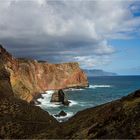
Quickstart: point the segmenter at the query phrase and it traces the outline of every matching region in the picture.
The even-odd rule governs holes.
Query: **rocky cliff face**
[[[39,62],[35,60],[17,59],[13,58],[11,54],[9,54],[1,45],[0,47],[0,57],[1,59],[4,63],[6,69],[10,74],[10,79],[13,91],[16,97],[20,97],[20,98],[29,102],[30,102],[37,96],[42,92],[46,91],[44,90],[60,89],[74,87],[84,87],[88,86],[87,76],[85,74],[79,67],[78,63],[70,63],[56,64],[52,64],[45,62]]]
[[[0,59],[0,98],[5,97],[13,96],[13,93],[12,88],[10,82],[10,75],[6,70],[2,61]]]
[[[10,81],[10,75],[4,65],[6,60],[12,57],[9,54],[9,58],[4,59],[0,57],[0,139],[58,139],[82,139],[113,139],[140,139],[140,89],[131,94],[121,99],[92,108],[84,110],[79,112],[69,120],[64,123],[59,123],[51,116],[47,112],[36,106],[30,104],[18,98],[14,97],[14,95]],[[11,69],[17,66],[13,63],[9,63],[8,67],[12,66]],[[18,62],[13,59],[13,62]]]

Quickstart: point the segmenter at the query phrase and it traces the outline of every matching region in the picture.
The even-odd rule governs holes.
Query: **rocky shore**
[[[73,139],[79,139],[83,138],[88,139],[128,139],[140,139],[140,90],[137,91],[121,99],[95,107],[78,112],[78,113],[66,122],[62,123],[59,123],[51,116],[45,111],[38,107],[30,104],[27,102],[17,98],[13,96],[12,90],[6,91],[2,91],[6,89],[1,88],[0,91],[0,138],[3,139],[53,139],[68,139],[66,138]],[[7,84],[9,81],[7,78]],[[59,114],[60,115],[63,113]]]
[[[16,60],[8,53],[4,49],[0,47],[0,139],[140,139],[140,89],[123,98],[115,101],[81,111],[67,121],[68,122],[59,123],[51,116],[45,111],[41,109],[41,108],[27,102],[30,95],[32,97],[34,89],[31,93],[31,90],[37,81],[33,81],[31,74],[29,71],[29,67],[30,66],[33,68],[35,65],[32,66],[32,63],[26,62],[28,66],[20,63]],[[73,83],[79,81],[79,87],[80,85],[83,78],[84,82],[82,82],[83,87],[88,84],[86,77],[82,72],[77,66],[68,74],[72,74],[72,79],[65,79],[62,83],[68,84],[68,86],[75,85],[71,83],[74,78]],[[27,80],[27,84],[29,84],[27,87],[22,85],[25,79]],[[18,69],[17,73],[13,74],[13,70]],[[17,82],[22,82],[19,87],[17,87]],[[23,76],[27,72],[28,79]],[[66,115],[62,111],[59,115]],[[19,88],[20,89],[15,95],[15,91]],[[54,83],[51,83],[50,88]],[[70,67],[65,65],[64,67]],[[28,98],[22,98],[27,96]],[[18,63],[17,66],[14,64]],[[44,70],[46,70],[46,65]],[[20,68],[19,65],[22,65]],[[51,68],[48,70],[51,71]],[[31,89],[28,91],[27,89]],[[12,78],[15,77],[15,79]]]

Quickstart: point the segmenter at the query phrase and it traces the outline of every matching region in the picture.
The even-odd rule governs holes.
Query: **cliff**
[[[12,89],[10,82],[10,75],[6,70],[2,61],[1,59],[0,62],[0,98],[5,97],[13,96],[14,95]]]
[[[14,95],[10,81],[10,75],[5,68],[4,65],[3,61],[0,60],[0,139],[10,139],[12,138],[16,139],[21,138],[28,138],[30,135],[35,134],[42,129],[47,129],[48,131],[55,128],[55,129],[60,126],[59,125],[57,121],[45,111],[41,109],[42,108],[30,104],[25,101],[18,98],[14,97]]]
[[[10,80],[10,75],[5,68],[3,61],[0,60],[0,139],[58,139],[56,138],[63,139],[85,139],[83,138],[90,139],[104,139],[102,138],[109,139],[140,139],[140,89],[123,98],[118,100],[95,107],[84,110],[79,112],[69,120],[64,123],[59,123],[51,116],[47,112],[36,106],[30,104],[14,96]]]
[[[73,87],[84,87],[88,86],[88,82],[86,74],[81,70],[78,64],[79,63],[71,63],[55,64],[51,64],[47,62],[39,62],[35,60],[17,59],[15,58],[9,53],[1,46],[0,47],[0,58],[3,62],[6,70],[9,72],[11,85],[15,96],[27,101],[30,102],[35,98],[41,93],[47,90],[57,89],[61,89]]]

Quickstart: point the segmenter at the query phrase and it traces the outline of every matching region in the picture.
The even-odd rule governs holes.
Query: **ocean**
[[[41,95],[45,98],[40,98],[37,100],[41,102],[41,104],[39,106],[43,109],[49,112],[49,114],[53,115],[53,116],[63,110],[64,111],[67,113],[67,116],[63,117],[54,117],[60,122],[62,122],[67,120],[79,111],[83,110],[87,108],[93,107],[115,100],[127,95],[132,92],[138,89],[140,89],[140,76],[107,76],[103,77],[88,77],[89,83],[89,87],[84,89],[74,89],[64,90],[65,93],[69,101],[71,102],[69,106],[64,106],[60,104],[58,104],[50,103],[50,100],[53,93],[53,91],[45,91],[47,92]]]

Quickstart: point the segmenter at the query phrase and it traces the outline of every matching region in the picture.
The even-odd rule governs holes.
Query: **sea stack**
[[[68,106],[70,102],[71,101],[67,101],[69,100],[67,99],[65,94],[61,88],[60,90],[59,90],[54,93],[53,94],[51,98],[51,102],[60,102],[64,105]]]

